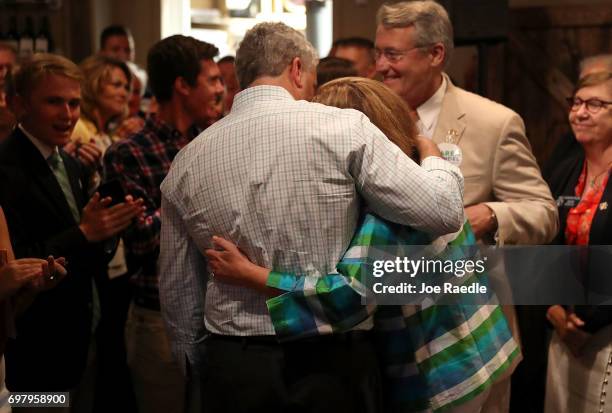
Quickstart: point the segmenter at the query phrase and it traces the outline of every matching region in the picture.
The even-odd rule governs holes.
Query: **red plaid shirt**
[[[144,200],[146,210],[143,218],[127,229],[123,235],[130,270],[135,272],[134,281],[136,285],[135,298],[137,303],[145,300],[148,307],[159,306],[157,263],[159,252],[159,239],[161,226],[160,217],[161,198],[160,185],[166,176],[176,154],[194,138],[196,133],[185,136],[170,125],[155,119],[148,119],[142,130],[127,139],[116,143],[109,147],[104,156],[105,181],[115,179],[119,181],[125,193]]]

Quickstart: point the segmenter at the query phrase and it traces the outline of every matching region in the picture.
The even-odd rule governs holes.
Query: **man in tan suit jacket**
[[[384,83],[402,97],[413,110],[410,115],[416,122],[421,134],[431,138],[440,145],[444,156],[459,166],[465,178],[464,202],[466,215],[478,239],[483,243],[510,244],[544,244],[550,242],[558,231],[558,216],[556,206],[547,185],[543,179],[525,134],[524,124],[519,115],[504,106],[454,86],[443,70],[448,63],[453,47],[453,32],[451,22],[444,8],[433,0],[403,2],[382,6],[378,13],[375,51],[377,72],[382,75]],[[453,412],[506,412],[509,408],[509,377],[505,377],[475,399],[457,407]],[[516,339],[518,334],[512,307],[504,309]],[[496,268],[489,268],[490,272],[503,270],[503,262],[498,262]]]
[[[422,134],[430,137],[437,143],[446,142],[459,147],[462,159],[459,164],[465,179],[465,202],[467,216],[478,238],[484,240],[495,234],[499,244],[544,244],[552,240],[558,228],[556,207],[548,187],[542,178],[525,133],[523,121],[516,113],[504,106],[454,86],[443,71],[453,49],[452,27],[445,10],[434,1],[412,1],[383,6],[379,11],[376,39],[377,70],[383,77],[384,83],[401,96],[416,113],[415,119]]]

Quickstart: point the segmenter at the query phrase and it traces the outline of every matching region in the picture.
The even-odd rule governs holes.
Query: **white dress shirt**
[[[447,88],[447,82],[445,77],[442,77],[442,82],[439,88],[429,99],[417,108],[419,119],[416,124],[421,135],[432,139],[442,106],[442,102]]]

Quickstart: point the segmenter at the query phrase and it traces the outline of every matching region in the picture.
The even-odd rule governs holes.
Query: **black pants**
[[[546,317],[547,306],[520,305],[515,307],[521,338],[523,359],[514,372],[511,379],[511,388],[510,413],[543,413],[544,405],[548,354],[549,334]]]
[[[123,275],[111,280],[107,278],[96,281],[100,302],[101,317],[96,332],[96,345],[97,369],[94,413],[112,411],[116,413],[133,413],[137,411],[130,374],[127,364],[125,341],[125,327],[129,305],[132,294],[132,288],[129,282],[129,275]]]
[[[364,332],[351,332],[346,334],[327,336],[301,340],[288,344],[278,344],[273,337],[253,337],[245,338],[214,335],[205,341],[205,359],[202,384],[202,395],[203,411],[210,413],[224,412],[233,413],[263,411],[267,412],[368,413],[381,411],[381,379],[375,351],[368,334]]]

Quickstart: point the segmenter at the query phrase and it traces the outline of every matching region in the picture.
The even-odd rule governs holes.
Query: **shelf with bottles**
[[[50,29],[49,19],[47,15],[37,16],[30,15],[20,16],[13,14],[4,19],[4,16],[0,16],[0,42],[10,44],[18,53],[20,59],[27,59],[34,53],[41,53],[52,52],[54,49],[54,44]]]

